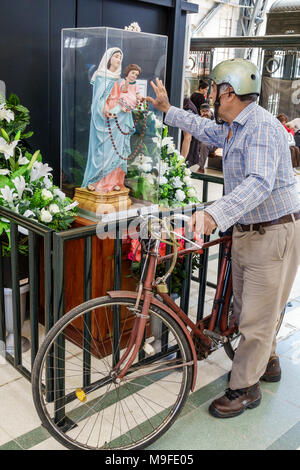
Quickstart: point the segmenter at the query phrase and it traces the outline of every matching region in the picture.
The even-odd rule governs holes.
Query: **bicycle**
[[[125,291],[109,291],[106,296],[85,302],[64,315],[49,331],[36,356],[32,373],[32,384],[34,404],[44,427],[62,444],[69,449],[133,450],[147,447],[167,431],[182,410],[190,392],[194,390],[197,372],[197,361],[205,358],[220,347],[224,347],[226,353],[232,360],[240,337],[232,308],[231,253],[231,235],[226,235],[201,245],[173,231],[173,223],[178,217],[159,219],[152,216],[146,220],[149,232],[144,265],[137,292]],[[224,247],[221,259],[217,286],[211,314],[194,323],[169,296],[166,282],[178,258],[221,243]],[[156,265],[165,261],[173,262],[163,277],[155,279]],[[164,256],[159,256],[159,246],[162,240],[172,246],[173,252]],[[178,236],[189,243],[188,247],[178,252]],[[278,332],[284,315],[283,310],[277,324]],[[167,234],[170,241],[162,238],[163,233]]]

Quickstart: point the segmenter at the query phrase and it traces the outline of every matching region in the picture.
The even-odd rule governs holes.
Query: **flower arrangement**
[[[137,32],[141,32],[141,29],[138,23],[136,22],[132,22],[129,26],[125,26],[125,28],[123,29],[130,31]]]
[[[158,169],[159,171],[159,202],[161,206],[173,208],[182,207],[191,203],[195,203],[199,202],[194,188],[192,184],[191,171],[186,167],[185,159],[176,148],[172,137],[168,136],[168,127],[165,125],[163,132],[163,138],[161,144],[161,161]]]
[[[131,187],[133,197],[156,203],[163,207],[176,208],[199,202],[194,188],[192,184],[191,172],[187,167],[184,158],[176,148],[172,137],[168,135],[168,127],[163,124],[156,116],[154,112],[149,112],[146,124],[146,134],[143,144],[142,151],[133,161],[128,164],[127,185]],[[136,132],[131,139],[131,147],[135,148],[139,133],[139,124],[143,118],[141,112],[136,128]]]
[[[21,105],[16,95],[11,95],[7,101],[2,99],[0,105],[0,205],[29,218],[44,224],[57,231],[64,230],[70,226],[77,212],[77,203],[68,198],[57,186],[53,185],[52,169],[47,163],[43,163],[39,150],[32,154],[26,141],[34,132],[24,132],[30,121],[29,110]],[[0,236],[5,232],[9,241],[7,250],[10,251],[10,225],[8,220],[2,217],[0,221]]]

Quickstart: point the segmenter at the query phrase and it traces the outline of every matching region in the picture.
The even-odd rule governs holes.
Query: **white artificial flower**
[[[167,145],[169,146],[170,145],[174,145],[173,140],[173,138],[171,137],[164,137],[162,140],[161,144],[162,146],[163,147]]]
[[[149,163],[142,163],[140,166],[141,170],[144,172],[150,172],[152,169],[152,165]]]
[[[48,208],[51,214],[56,214],[60,212],[59,206],[57,204],[53,203],[51,204],[50,204],[49,208]]]
[[[6,169],[0,169],[0,175],[6,175],[10,174],[10,170]]]
[[[64,200],[66,196],[59,188],[55,188],[53,191],[54,195],[59,197],[59,198],[63,200],[63,198]]]
[[[46,188],[47,189],[51,188],[53,185],[53,184],[49,177],[47,176],[45,177],[44,178],[43,182]]]
[[[19,165],[27,165],[25,164],[29,163],[29,161],[24,155],[23,157],[21,153],[20,156],[18,160]]]
[[[163,176],[168,173],[169,169],[170,169],[168,164],[164,162],[161,161],[159,165],[159,175],[162,176]]]
[[[31,217],[35,218],[35,216],[34,212],[28,209],[24,212],[23,216],[25,217],[29,217],[27,218]]]
[[[179,202],[183,202],[186,197],[185,193],[181,189],[177,189],[175,193],[175,197]]]
[[[14,198],[18,197],[17,196],[15,193],[15,191],[10,189],[9,186],[6,185],[5,187],[0,189],[0,191],[2,195],[3,199],[9,203],[13,203]]]
[[[196,193],[195,188],[191,187],[189,188],[188,189],[188,196],[191,197],[195,197],[196,195]]]
[[[172,184],[174,188],[181,188],[183,186],[183,182],[181,180],[179,176],[175,176],[177,177],[172,178]]]
[[[160,176],[159,180],[159,184],[161,185],[166,184],[168,183],[168,179],[164,176]]]
[[[141,29],[138,23],[136,22],[132,22],[129,26],[125,26],[125,28],[124,29],[128,31],[141,32]]]
[[[53,198],[53,194],[47,189],[43,189],[41,195],[41,196],[44,200],[48,200],[48,199],[52,200]]]
[[[33,165],[31,171],[30,178],[31,182],[32,182],[43,177],[45,177],[51,174],[52,168],[47,165],[49,164],[43,164],[42,162],[38,162],[36,161]]]
[[[157,146],[160,146],[161,144],[161,138],[159,137],[153,137],[152,140]]]
[[[18,194],[19,198],[21,199],[26,186],[26,184],[25,180],[23,176],[19,176],[21,177],[17,177],[11,181],[13,182]]]
[[[0,120],[4,120],[4,119],[9,123],[10,121],[14,120],[14,113],[10,110],[6,108],[5,103],[2,103],[0,106]]]
[[[191,186],[192,180],[190,177],[191,176],[184,176],[183,179],[184,183],[189,186],[190,184]]]
[[[191,171],[189,168],[187,168],[184,170],[184,174],[187,176],[190,176],[192,172]]]
[[[52,217],[51,213],[47,210],[45,210],[44,207],[41,211],[41,215],[40,218],[42,222],[48,223],[52,221]]]
[[[65,211],[69,211],[74,209],[79,203],[76,201],[74,201],[74,202],[69,205],[68,205],[65,207],[64,208]]]
[[[18,142],[18,140],[14,141],[10,143],[7,143],[5,139],[1,137],[0,138],[0,153],[3,153],[6,160],[7,160],[13,156],[15,151],[15,148]]]
[[[178,150],[175,150],[174,154],[175,153],[178,155],[178,159],[180,162],[184,162],[185,161],[185,157],[183,155],[182,156]]]

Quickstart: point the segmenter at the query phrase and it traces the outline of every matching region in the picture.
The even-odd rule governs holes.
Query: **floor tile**
[[[286,433],[281,436],[269,446],[267,450],[295,450],[299,449],[300,445],[300,422],[290,428]]]
[[[14,439],[19,436],[40,426],[40,421],[34,407],[32,397],[31,384],[24,378],[0,387],[0,426]]]
[[[217,419],[209,415],[208,408],[213,396],[196,410],[177,420],[170,430],[155,443],[147,449],[150,450],[182,449],[217,450],[258,450],[266,448],[294,425],[297,421],[297,408],[289,403],[285,403],[283,408],[281,398],[265,392],[260,406],[252,410],[247,410],[241,415],[235,418],[223,420]]]
[[[15,369],[9,364],[7,363],[3,365],[0,365],[0,387],[16,380],[20,380],[21,376],[19,372]]]
[[[53,438],[52,437],[36,445],[29,450],[68,450],[57,441]]]
[[[47,439],[49,439],[50,435],[44,428],[40,426],[40,427],[33,430],[25,434],[24,434],[14,440],[17,442],[18,446],[19,445],[24,449],[29,449],[39,444]]]
[[[0,446],[6,443],[11,440],[11,438],[4,429],[0,428]]]
[[[1,446],[0,447],[0,451],[7,450],[24,450],[14,441],[10,441],[5,444]]]

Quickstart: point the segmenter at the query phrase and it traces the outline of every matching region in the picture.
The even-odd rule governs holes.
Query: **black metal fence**
[[[0,255],[0,341],[4,346],[3,354],[6,360],[30,381],[31,377],[31,371],[41,340],[40,327],[40,310],[44,311],[42,321],[45,333],[65,314],[66,243],[72,240],[84,240],[83,265],[76,266],[77,271],[82,272],[83,282],[83,302],[92,298],[92,281],[93,237],[97,236],[98,224],[75,228],[62,232],[57,233],[46,226],[12,212],[0,206],[0,216],[10,220],[11,240],[11,257],[10,261],[12,281],[12,296],[14,351],[8,352],[5,347],[6,333],[4,298],[3,269],[3,257]],[[20,259],[18,252],[18,229],[19,225],[28,231],[28,262],[29,296],[28,309],[30,324],[31,358],[30,364],[24,365],[21,343],[22,329],[21,320],[19,275]],[[182,286],[182,294],[180,300],[180,306],[187,313],[189,309],[191,282],[195,280],[198,284],[198,297],[197,320],[201,319],[203,315],[206,291],[207,286],[213,287],[217,285],[207,281],[207,271],[209,260],[209,249],[200,255],[199,263],[201,267],[195,276],[192,271],[192,255],[186,256],[184,262],[184,269],[187,274]],[[119,291],[122,287],[122,230],[127,229],[133,218],[115,222],[113,273],[113,289]],[[209,182],[223,184],[223,179],[206,175],[198,174],[194,176],[203,181],[203,200],[207,199],[207,186]],[[202,204],[184,209],[184,214],[190,214],[197,207],[206,207]],[[182,210],[176,210],[171,213],[182,212]],[[43,293],[41,297],[41,284]]]

